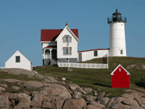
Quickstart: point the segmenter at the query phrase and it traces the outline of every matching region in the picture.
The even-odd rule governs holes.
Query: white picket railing
[[[109,65],[108,67],[108,64],[102,64],[88,63],[70,63],[58,62],[58,66],[61,67],[66,67],[79,68],[93,69],[106,69],[104,68],[108,69]]]

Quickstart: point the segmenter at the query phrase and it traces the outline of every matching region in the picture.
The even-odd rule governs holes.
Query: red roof
[[[79,51],[77,52],[84,52],[91,51],[102,50],[110,50],[106,48],[107,49],[93,49],[89,50]]]
[[[41,29],[41,41],[55,41],[55,40],[59,35],[62,31],[64,29]],[[71,29],[71,30],[76,36],[78,39],[78,29]]]

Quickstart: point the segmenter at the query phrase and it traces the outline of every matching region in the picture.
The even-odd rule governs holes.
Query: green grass
[[[109,62],[109,69],[88,69],[74,68],[70,68],[74,70],[70,72],[66,70],[68,69],[67,68],[63,68],[55,67],[50,65],[43,67],[34,68],[33,70],[36,70],[40,74],[44,75],[48,75],[56,77],[60,79],[63,77],[65,77],[67,81],[66,83],[68,84],[72,82],[73,84],[77,84],[83,87],[90,87],[94,89],[99,93],[99,92],[104,91],[107,93],[113,93],[109,96],[119,96],[123,94],[125,89],[126,88],[120,89],[122,88],[116,89],[118,88],[111,88],[111,75],[110,75],[113,70],[120,64],[125,68],[129,65],[134,64],[145,64],[145,58],[124,57],[110,57],[108,58]],[[141,78],[144,80],[145,80],[145,70],[141,69],[140,70],[136,69],[127,69],[130,73],[130,80],[131,88],[129,89],[133,89],[136,87],[142,87],[136,84],[138,82],[140,82]],[[88,61],[85,63],[104,63],[102,60],[104,59],[95,59],[93,60]],[[100,90],[96,90],[98,89],[102,89]]]

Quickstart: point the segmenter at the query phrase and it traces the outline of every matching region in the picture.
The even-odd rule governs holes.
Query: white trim
[[[72,36],[76,36],[75,37],[78,42],[79,40],[77,37],[71,30],[67,25],[66,28],[72,35]]]
[[[120,63],[114,70],[111,74],[112,75],[114,75],[114,73],[118,68],[119,67],[121,66],[127,73],[127,75],[131,75],[130,74]]]

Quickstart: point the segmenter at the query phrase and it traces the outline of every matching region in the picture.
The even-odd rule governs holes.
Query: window
[[[70,43],[71,41],[71,37],[68,35],[66,35],[62,38],[64,44],[65,43]]]
[[[123,50],[120,50],[120,54],[123,54]]]
[[[67,47],[63,47],[63,55],[71,55],[72,53],[72,47],[68,47],[67,49]]]
[[[94,56],[98,56],[98,52],[96,51],[94,51]]]
[[[16,56],[16,63],[19,63],[20,61],[20,56]]]

